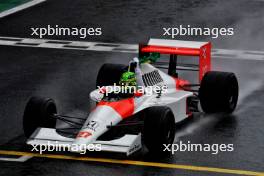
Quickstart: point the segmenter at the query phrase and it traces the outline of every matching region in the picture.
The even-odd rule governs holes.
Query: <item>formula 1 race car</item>
[[[82,146],[90,144],[100,144],[100,150],[105,151],[125,153],[129,155],[141,149],[144,143],[149,152],[153,152],[162,153],[164,144],[173,144],[175,135],[175,123],[179,122],[192,116],[193,112],[198,112],[200,108],[205,113],[231,113],[235,110],[238,98],[238,82],[234,73],[214,71],[211,71],[211,42],[180,41],[178,40],[150,39],[148,43],[139,45],[139,52],[138,59],[139,63],[131,62],[127,65],[115,64],[104,64],[98,72],[96,86],[100,89],[96,89],[97,93],[101,97],[96,100],[96,105],[87,118],[71,117],[57,114],[56,105],[52,99],[36,97],[31,98],[26,106],[23,119],[24,133],[28,139],[26,144],[37,145],[66,144],[70,145],[70,151],[79,153],[83,150]],[[106,87],[120,84],[120,79],[125,72],[126,80],[142,79],[144,90],[127,93],[106,92]],[[179,77],[179,71],[198,71],[198,81],[192,84],[188,81]],[[187,56],[198,56],[197,64],[187,63],[179,63],[178,55]],[[56,120],[62,120],[70,125],[66,128],[60,128],[56,127]],[[160,91],[151,91],[151,94],[146,94],[147,90],[154,88],[161,87]],[[169,55],[168,59],[162,58],[161,56]],[[73,145],[78,146],[76,150],[72,148]],[[188,60],[184,56],[182,60]],[[163,71],[167,68],[167,73]],[[133,76],[134,72],[137,76]]]

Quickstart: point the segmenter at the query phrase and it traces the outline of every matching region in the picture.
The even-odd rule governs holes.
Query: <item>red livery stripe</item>
[[[110,102],[104,101],[99,102],[97,106],[108,106],[112,108],[118,113],[119,113],[122,118],[124,119],[132,115],[133,115],[135,107],[134,102],[134,98],[127,98],[129,99],[125,99],[114,102]]]
[[[143,47],[141,50],[141,52],[155,52],[163,54],[171,54],[184,55],[188,55],[199,56],[200,54],[200,49],[192,48],[184,48],[170,47],[158,46],[154,46],[148,45],[150,46]]]

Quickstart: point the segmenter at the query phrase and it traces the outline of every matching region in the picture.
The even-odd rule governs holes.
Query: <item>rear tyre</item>
[[[31,135],[38,127],[55,128],[56,124],[56,119],[52,117],[52,115],[57,113],[57,109],[55,103],[52,99],[48,98],[36,97],[32,97],[28,102],[25,108],[23,119],[23,124],[24,134],[28,139]]]
[[[231,113],[235,110],[237,103],[239,91],[238,82],[236,77],[234,73],[224,72],[210,71],[205,74],[201,82],[201,85],[199,91],[199,95],[201,106],[204,112],[209,113],[216,113],[218,112]]]
[[[150,153],[160,154],[164,153],[165,155],[165,152],[163,152],[164,148],[164,144],[173,144],[174,139],[175,135],[175,121],[173,113],[169,107],[159,106],[155,107],[148,108],[145,112],[145,116],[143,134],[143,138],[144,142]]]
[[[96,86],[107,86],[114,85],[114,83],[119,84],[120,79],[123,72],[124,73],[126,71],[127,67],[126,65],[120,64],[115,64],[105,63],[107,64],[103,64],[98,73],[96,82]]]

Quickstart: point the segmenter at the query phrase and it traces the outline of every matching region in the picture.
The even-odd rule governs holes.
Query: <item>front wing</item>
[[[94,144],[100,144],[101,146],[101,150],[99,151],[110,152],[123,153],[127,155],[128,156],[141,149],[142,148],[141,135],[142,134],[134,135],[126,134],[126,135],[118,139],[107,141],[102,141],[98,140],[93,143]],[[40,146],[40,145],[44,146],[51,145],[60,145],[71,146],[74,140],[74,138],[69,138],[59,135],[56,131],[56,129],[48,128],[38,128],[31,136],[27,141],[28,146],[29,145],[35,145]]]

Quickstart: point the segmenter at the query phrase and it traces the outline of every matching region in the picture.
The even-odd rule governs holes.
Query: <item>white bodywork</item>
[[[98,141],[97,138],[108,130],[107,126],[111,125],[115,125],[119,123],[123,119],[118,112],[117,112],[112,108],[108,106],[97,106],[89,115],[79,134],[89,134],[89,136],[78,136],[74,139],[65,137],[58,134],[55,129],[44,128],[40,128],[35,131],[27,142],[27,144],[42,145],[46,145],[54,143],[59,144],[80,145],[79,152],[83,151],[84,144],[101,144],[102,148],[101,147],[102,151],[108,151],[126,153],[124,154],[129,155],[137,151],[142,148],[141,139],[141,134],[135,135],[126,135],[119,139],[108,141]],[[141,65],[142,74],[145,75],[154,71],[158,72],[162,79],[158,84],[158,85],[167,87],[166,92],[159,97],[155,93],[150,96],[145,95],[138,97],[134,97],[134,110],[133,115],[147,108],[155,106],[166,106],[170,107],[174,114],[175,122],[179,122],[187,117],[186,110],[186,100],[188,97],[193,95],[193,93],[188,91],[178,90],[176,87],[176,83],[175,79],[169,76],[163,72],[154,67],[150,64],[146,63]],[[76,150],[72,150],[72,152],[76,152]]]
[[[76,138],[67,138],[57,134],[55,129],[41,128],[37,129],[28,140],[27,144],[47,145],[49,141],[57,141],[57,143],[71,144],[82,146],[82,144],[102,144],[102,151],[109,151],[125,153],[128,155],[139,150],[141,147],[141,134],[135,135],[126,135],[120,139],[109,141],[99,141],[96,139],[108,130],[107,126],[112,125],[116,125],[125,118],[115,108],[106,104],[101,105],[99,104],[90,114]],[[143,95],[138,97],[134,97],[131,105],[133,108],[131,115],[135,114],[147,108],[155,106],[168,106],[173,111],[176,123],[188,117],[187,112],[187,98],[194,94],[191,92],[182,90],[177,88],[177,80],[148,63],[145,63],[140,65],[145,86],[149,83],[152,83],[152,86],[157,85],[167,87],[166,92],[158,96],[158,94],[152,94],[151,96]],[[190,42],[170,40],[151,39],[148,45],[171,46],[176,46],[198,48],[204,44],[204,42]],[[157,77],[153,76],[152,74],[156,75]]]
[[[167,86],[167,92],[163,94],[160,98],[157,98],[157,94],[153,94],[152,96],[144,96],[137,98],[136,99],[136,112],[138,112],[149,107],[156,106],[166,106],[170,107],[174,114],[175,120],[175,122],[179,122],[187,117],[186,110],[186,99],[194,94],[191,92],[186,91],[182,90],[178,90],[176,87],[176,83],[175,79],[161,71],[157,69],[150,64],[142,64],[141,67],[143,74],[144,75],[151,72],[157,70],[164,81],[161,82],[157,84],[163,86],[163,85]]]
[[[148,45],[153,45],[169,47],[176,47],[189,48],[193,48],[198,49],[202,47],[203,46],[209,42],[188,41],[176,40],[155,39],[153,38],[149,40]]]

